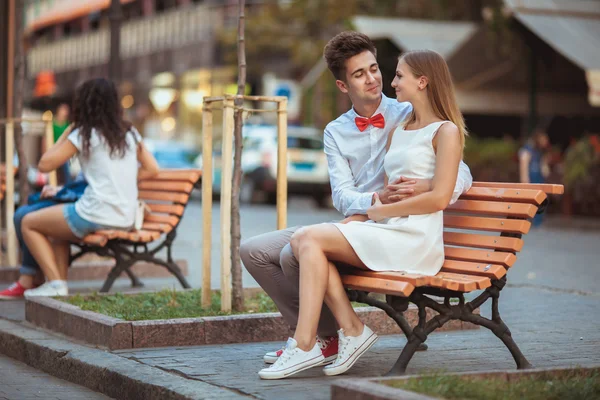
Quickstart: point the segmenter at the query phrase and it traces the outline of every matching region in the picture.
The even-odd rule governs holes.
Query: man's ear
[[[339,89],[341,92],[346,94],[348,93],[348,89],[346,84],[344,81],[340,80],[336,80],[336,85]]]

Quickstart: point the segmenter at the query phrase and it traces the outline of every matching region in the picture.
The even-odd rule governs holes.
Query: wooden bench
[[[115,259],[115,263],[102,287],[101,292],[109,291],[114,282],[122,273],[126,272],[132,282],[133,286],[143,286],[130,269],[137,261],[143,261],[163,266],[169,270],[179,281],[184,288],[191,287],[172,258],[172,244],[176,237],[177,229],[183,215],[192,191],[199,181],[201,174],[201,170],[163,170],[155,177],[148,180],[143,180],[138,183],[139,193],[138,197],[146,202],[151,210],[151,214],[145,217],[142,229],[138,231],[104,230],[96,232],[85,237],[81,243],[74,243],[80,250],[71,256],[71,263],[78,258],[87,253],[94,253]],[[161,250],[166,250],[166,259],[157,255]]]
[[[401,328],[408,340],[398,359],[388,375],[403,374],[409,362],[417,350],[426,349],[425,342],[429,334],[451,320],[460,320],[488,328],[504,343],[512,355],[519,369],[532,367],[512,338],[510,331],[500,317],[498,306],[500,292],[507,282],[506,274],[515,263],[517,254],[523,247],[522,235],[528,233],[531,226],[530,218],[544,211],[550,194],[563,194],[563,185],[475,182],[470,190],[444,211],[445,262],[440,272],[435,276],[427,276],[397,272],[373,272],[349,268],[341,270],[342,279],[351,300],[368,304],[384,310]],[[403,315],[411,301],[418,307],[418,323],[412,329]],[[472,312],[484,303],[491,298],[492,319],[488,319]],[[469,302],[465,302],[464,293],[484,290]],[[386,294],[385,302],[370,297],[369,293]],[[434,310],[438,315],[427,320],[427,308]],[[458,304],[452,304],[450,299],[458,299]],[[442,302],[430,297],[444,298]]]

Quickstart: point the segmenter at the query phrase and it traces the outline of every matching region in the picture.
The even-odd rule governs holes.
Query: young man
[[[326,126],[324,134],[325,152],[327,156],[334,207],[349,219],[356,215],[364,216],[371,205],[376,193],[384,204],[400,201],[407,197],[417,195],[430,190],[430,181],[403,178],[384,187],[384,159],[389,135],[411,112],[411,104],[401,103],[382,95],[382,78],[376,58],[376,48],[366,35],[355,32],[343,32],[332,38],[324,49],[324,56],[339,89],[350,97],[354,107]],[[289,244],[291,236],[299,227],[293,228],[267,233],[244,241],[241,246],[241,258],[248,271],[273,300],[291,329],[295,331],[298,315],[299,266]],[[337,356],[337,327],[333,315],[324,304],[318,330],[318,342],[325,358],[324,364],[334,362]],[[471,187],[472,179],[468,166],[461,162],[452,202]],[[265,354],[264,359],[266,363],[274,363],[283,351],[279,350]]]

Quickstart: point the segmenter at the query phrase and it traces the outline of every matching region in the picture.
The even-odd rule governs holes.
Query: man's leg
[[[280,254],[283,247],[289,244],[292,234],[300,227],[293,227],[288,229],[266,233],[246,240],[241,244],[240,255],[244,266],[253,277],[274,302],[285,320],[294,330],[296,325],[298,316],[298,286],[292,286],[283,272],[280,263]]]
[[[293,330],[295,330],[297,322],[299,309],[299,294],[300,272],[299,263],[295,256],[289,243],[281,250],[280,261],[281,267],[288,281],[294,289],[295,321],[293,325],[291,325]],[[324,303],[320,316],[317,333],[322,337],[337,336],[338,325],[332,313]]]

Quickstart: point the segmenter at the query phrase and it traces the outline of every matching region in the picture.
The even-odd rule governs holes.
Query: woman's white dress
[[[421,215],[411,215],[407,217],[394,217],[377,223],[372,221],[362,222],[355,221],[344,224],[335,224],[344,235],[359,257],[368,268],[375,271],[402,271],[427,275],[434,275],[438,273],[444,261],[443,228],[443,210],[434,213]],[[440,121],[417,130],[405,130],[398,128],[393,135],[390,146],[384,160],[384,167],[390,183],[402,176],[421,179],[433,179],[436,157],[432,141],[440,126],[447,121]]]

